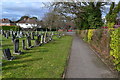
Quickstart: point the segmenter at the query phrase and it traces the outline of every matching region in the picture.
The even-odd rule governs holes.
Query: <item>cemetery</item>
[[[2,37],[2,43],[1,45],[3,54],[2,55],[2,78],[40,78],[61,78],[62,75],[66,66],[66,61],[67,61],[70,48],[72,40],[72,37],[70,36],[66,36],[62,35],[65,33],[53,32],[46,32],[28,31],[17,31],[1,30],[0,37]]]
[[[20,79],[20,80],[27,79],[46,79],[65,80],[74,79],[91,80],[95,79],[104,80],[120,80],[120,0],[110,2],[95,0],[91,1],[67,0],[48,2],[42,2],[38,0],[38,2],[34,2],[34,0],[28,0],[30,1],[25,0],[17,1],[13,0],[9,2],[9,1],[4,0],[1,5],[5,7],[2,7],[3,12],[2,13],[2,19],[0,19],[0,41],[1,41],[0,45],[1,55],[0,53],[1,58],[0,67],[0,78],[5,79],[11,80],[15,80]]]

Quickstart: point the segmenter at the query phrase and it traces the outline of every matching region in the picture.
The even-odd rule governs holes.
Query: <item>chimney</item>
[[[28,18],[28,22],[30,19],[31,18]]]
[[[3,18],[2,21],[5,21],[5,18]]]
[[[24,21],[28,19],[26,18],[24,18]]]

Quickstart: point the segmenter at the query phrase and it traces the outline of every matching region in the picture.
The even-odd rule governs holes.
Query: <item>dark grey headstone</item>
[[[41,45],[39,40],[37,38],[35,41],[35,46],[40,46]]]
[[[27,36],[27,44],[30,49],[31,47],[31,40],[30,36]]]
[[[18,53],[19,49],[19,39],[15,39],[14,42],[14,49],[15,53]]]
[[[3,58],[7,60],[12,60],[16,57],[11,56],[11,53],[9,48],[3,50],[4,57]]]
[[[27,50],[25,43],[25,40],[22,40],[22,48],[25,50]]]
[[[19,48],[19,39],[15,39],[14,42],[14,53],[12,54],[16,54],[19,55],[24,53],[20,51]]]

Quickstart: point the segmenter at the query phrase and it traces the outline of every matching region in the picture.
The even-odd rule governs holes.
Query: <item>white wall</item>
[[[37,24],[33,24],[25,23],[17,23],[17,26],[19,26],[23,28],[30,28],[37,27]]]

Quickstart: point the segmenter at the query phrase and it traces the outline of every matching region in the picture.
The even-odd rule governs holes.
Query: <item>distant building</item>
[[[117,20],[116,18],[117,22],[117,25],[120,25],[120,11],[118,14]]]
[[[120,12],[119,12],[117,17],[116,20],[116,25],[115,23],[114,28],[116,28],[120,27]]]
[[[24,18],[24,19],[17,22],[16,25],[21,27],[24,28],[30,28],[39,27],[37,19],[32,18],[34,19],[28,18]]]
[[[10,20],[6,18],[2,18],[4,19],[0,19],[0,26],[11,26],[16,24]]]

